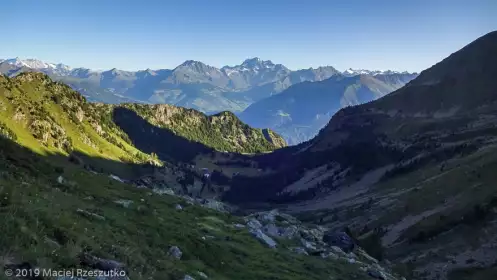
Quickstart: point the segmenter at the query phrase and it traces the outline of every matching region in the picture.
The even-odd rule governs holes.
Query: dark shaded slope
[[[280,136],[269,130],[271,140],[267,140],[264,136],[261,129],[255,129],[240,121],[237,116],[230,112],[225,111],[212,115],[208,116],[196,110],[165,104],[148,105],[131,103],[116,106],[104,104],[92,104],[92,107],[104,114],[111,115],[114,109],[120,107],[129,109],[135,112],[141,117],[150,123],[161,128],[167,129],[176,134],[191,141],[198,142],[219,151],[246,153],[254,153],[271,151],[278,148],[286,146],[286,144]]]
[[[278,193],[291,183],[298,181],[307,172],[319,166],[340,165],[339,172],[348,171],[344,179],[349,184],[360,179],[366,172],[388,165],[395,165],[404,159],[411,158],[416,155],[438,153],[440,149],[447,149],[446,153],[449,157],[458,154],[451,147],[462,143],[453,143],[456,136],[467,141],[476,136],[486,137],[493,134],[488,128],[497,125],[496,120],[491,116],[496,114],[497,84],[495,77],[497,73],[497,32],[492,32],[480,38],[431,68],[422,72],[419,76],[404,87],[384,97],[366,104],[342,109],[335,114],[326,127],[322,129],[317,137],[292,149],[279,150],[278,157],[259,157],[255,160],[266,162],[277,171],[266,179],[247,179],[233,184],[233,188],[227,195],[227,199],[234,201],[258,201],[279,199]],[[314,182],[312,188],[325,190],[339,179],[329,175],[326,180]],[[298,196],[292,198],[297,201]]]
[[[118,107],[113,110],[112,117],[114,122],[128,135],[134,146],[147,153],[156,153],[162,159],[166,161],[177,162],[191,162],[197,155],[209,153],[215,151],[197,142],[191,141],[175,134],[169,130],[152,125],[141,117],[135,112],[129,109],[121,107]]]
[[[401,89],[365,107],[383,110],[397,110],[406,113],[423,113],[432,114],[437,111],[456,109],[461,112],[492,103],[497,99],[495,84],[495,75],[497,71],[497,56],[495,55],[497,46],[497,30],[483,36],[426,70],[421,72],[419,76]]]

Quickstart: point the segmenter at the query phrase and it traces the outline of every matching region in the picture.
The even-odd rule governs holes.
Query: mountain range
[[[415,77],[416,74],[386,72],[388,73],[371,75],[363,74],[351,76],[337,75],[318,82],[304,82],[293,85],[279,94],[266,98],[252,104],[239,115],[242,120],[253,127],[269,127],[284,137],[288,144],[293,145],[306,141],[314,137],[328,122],[331,117],[341,108],[357,105],[371,101],[383,96],[401,87]]]
[[[406,72],[355,70],[350,69],[341,72],[330,66],[297,70],[293,71],[283,65],[255,58],[247,59],[239,65],[216,68],[195,60],[188,60],[173,69],[147,70],[133,72],[114,69],[106,71],[95,71],[85,68],[72,68],[63,64],[54,64],[32,59],[15,59],[0,60],[0,72],[10,76],[27,71],[40,71],[48,75],[53,79],[66,83],[93,102],[118,103],[128,102],[169,104],[198,110],[210,114],[225,111],[230,111],[241,115],[245,122],[253,126],[272,129],[283,135],[288,143],[295,144],[308,140],[320,130],[335,111],[344,106],[362,103],[384,95],[402,86],[416,75]],[[314,87],[310,83],[290,89],[294,85],[306,82],[319,82],[329,80],[321,85],[321,89],[329,85],[328,93],[338,98],[328,100],[329,103],[320,104],[320,97],[311,94],[301,100],[311,107],[304,108],[304,114],[300,117],[297,103],[293,103],[295,108],[291,109],[282,104],[292,103],[297,93],[303,96]],[[354,77],[360,75],[373,77],[376,81],[368,83],[379,87],[367,88],[372,92],[355,98],[352,88],[360,86],[352,79],[344,79],[344,77]],[[347,101],[338,102],[339,98]],[[348,80],[351,84],[345,85]]]
[[[195,61],[188,61],[172,70],[126,72],[115,69],[98,72],[30,61],[11,60],[0,63],[1,70],[9,76],[0,75],[0,198],[0,215],[4,223],[0,244],[5,256],[0,259],[2,267],[31,267],[92,268],[126,267],[133,279],[192,279],[191,275],[212,279],[360,279],[493,280],[497,274],[497,194],[495,169],[497,165],[497,34],[496,30],[481,37],[417,75],[387,72],[331,73],[329,68],[296,73],[267,61],[248,60],[239,66],[218,69]],[[61,77],[79,83],[97,96],[131,101],[138,100],[153,81],[164,90],[176,90],[177,96],[198,96],[193,103],[207,100],[203,94],[223,89],[222,98],[249,103],[249,90],[269,85],[264,79],[289,81],[284,90],[252,102],[240,116],[260,126],[270,120],[272,126],[290,129],[324,115],[321,129],[316,136],[302,143],[288,147],[278,134],[268,129],[255,129],[240,121],[234,113],[225,111],[210,115],[195,110],[167,104],[156,104],[87,102],[86,98],[61,81]],[[73,74],[46,74],[41,72],[69,71]],[[278,82],[272,81],[268,87],[274,89]],[[227,209],[245,217],[232,216]]]
[[[104,71],[95,71],[84,68],[71,68],[62,64],[52,64],[32,59],[23,60],[17,58],[0,61],[0,68],[4,74],[13,74],[31,69],[46,73],[54,79],[65,82],[75,89],[80,91],[92,101],[102,101],[110,103],[118,103],[124,101],[137,101],[147,103],[165,103],[199,110],[208,113],[227,110],[238,113],[251,103],[282,91],[289,86],[297,82],[322,80],[339,73],[335,68],[329,67],[292,71],[280,64],[275,64],[270,61],[264,61],[258,58],[247,59],[241,65],[218,68],[210,66],[198,61],[188,60],[173,69],[143,70],[134,72],[115,69]]]

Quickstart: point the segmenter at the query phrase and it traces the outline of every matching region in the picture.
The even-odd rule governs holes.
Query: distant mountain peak
[[[22,66],[28,66],[18,57],[14,57],[16,58],[5,59],[7,60],[3,61],[9,64],[21,67]]]
[[[186,60],[186,61],[179,65],[178,67],[183,66],[188,66],[186,67],[193,66],[208,66],[202,62],[194,60]]]
[[[56,73],[62,75],[66,75],[73,69],[68,66],[63,64],[59,64],[47,63],[37,59],[22,59],[18,57],[10,58],[11,59],[0,60],[1,63],[6,63],[18,67],[25,67],[38,70],[47,70],[50,72]]]
[[[342,74],[346,76],[365,75],[373,75],[371,76],[380,75],[384,75],[403,74],[417,74],[415,73],[411,73],[407,71],[399,72],[401,71],[385,70],[377,70],[357,69],[349,68],[342,72]]]
[[[241,65],[242,66],[249,68],[272,68],[275,66],[276,66],[271,60],[267,60],[265,61],[261,59],[258,57],[253,57],[255,58],[250,58],[245,60]]]
[[[244,60],[242,64],[258,63],[263,62],[263,60],[258,57],[254,57],[252,58],[248,58]]]

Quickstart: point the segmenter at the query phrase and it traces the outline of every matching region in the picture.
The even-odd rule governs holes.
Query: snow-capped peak
[[[342,73],[347,74],[355,74],[356,72],[352,69],[350,68],[346,70]]]
[[[261,68],[265,68],[270,69],[275,67],[275,64],[270,60],[268,60],[264,61],[257,57],[253,57],[255,58],[250,58],[245,60],[241,65],[241,66],[249,68],[257,69]]]
[[[410,74],[409,72],[405,71],[402,72],[389,70],[373,70],[359,69],[355,69],[349,68],[342,72],[342,74],[347,76],[362,75],[373,75],[371,76],[379,75],[383,75],[402,74]]]
[[[19,67],[26,67],[39,70],[50,70],[60,72],[66,72],[71,70],[72,68],[66,65],[62,64],[58,64],[48,63],[35,59],[21,59],[18,57],[15,58],[7,59],[0,62],[6,63]]]
[[[9,64],[12,65],[20,67],[24,66],[26,67],[30,67],[28,66],[19,58],[17,56],[16,58],[12,58],[4,60],[4,62]]]

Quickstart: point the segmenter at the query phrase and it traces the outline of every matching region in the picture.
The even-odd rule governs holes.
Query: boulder
[[[323,252],[320,254],[321,258],[328,258],[333,259],[335,260],[339,258],[335,253],[331,252]]]
[[[263,227],[261,223],[256,219],[255,218],[251,218],[247,223],[247,226],[251,229],[261,229]]]
[[[294,247],[290,248],[290,250],[291,251],[298,254],[308,255],[308,252],[304,249],[306,248],[300,247]]]
[[[304,229],[300,230],[300,233],[303,238],[307,240],[310,240],[314,242],[322,242],[323,240],[324,230],[323,230],[319,228],[314,228],[312,229]]]
[[[103,271],[125,271],[126,269],[124,264],[120,262],[113,260],[100,258],[86,253],[84,253],[79,256],[80,262],[83,266],[86,266]]]
[[[300,239],[301,243],[306,249],[315,251],[316,250],[316,245],[314,243],[302,238]]]
[[[197,273],[201,278],[208,279],[208,277],[205,273],[198,271]]]
[[[132,200],[126,200],[120,199],[113,202],[115,202],[115,203],[120,205],[124,207],[125,208],[129,208],[130,206],[133,202]]]
[[[229,213],[230,212],[227,206],[223,203],[219,201],[211,199],[205,199],[201,201],[201,205],[207,208],[208,208],[221,212]]]
[[[379,261],[376,259],[372,257],[368,254],[362,249],[358,248],[360,249],[356,250],[356,253],[362,257],[373,263],[376,263],[376,265]]]
[[[297,235],[298,231],[298,227],[294,225],[287,227],[282,229],[281,232],[281,237],[288,239],[292,239]]]
[[[336,246],[331,246],[330,249],[335,253],[343,256],[347,254],[340,248]]]
[[[165,195],[163,194],[170,195],[174,196],[175,194],[173,190],[168,188],[153,188],[152,191],[157,194],[160,195]]]
[[[185,275],[183,279],[184,280],[195,280],[195,278],[193,278],[193,277],[189,275]]]
[[[373,269],[369,269],[367,272],[369,276],[371,276],[373,278],[382,280],[386,280],[387,278],[384,273],[378,270]]]
[[[286,222],[290,224],[297,224],[300,222],[296,218],[288,214],[282,213],[277,213],[277,216],[281,218],[284,222]]]
[[[236,223],[238,224],[233,224],[233,228],[234,227],[238,229],[241,229],[247,227],[245,225],[241,224],[240,224]]]
[[[276,218],[277,213],[278,214],[277,210],[272,210],[268,212],[262,212],[258,213],[258,218],[263,222],[271,223],[275,222]]]
[[[168,251],[168,256],[172,257],[178,260],[180,260],[182,256],[182,251],[178,248],[180,247],[175,246],[171,246]]]
[[[90,218],[94,218],[100,220],[105,221],[105,217],[102,216],[85,210],[81,209],[77,209],[76,212],[83,216]]]
[[[356,246],[355,242],[354,241],[347,233],[343,232],[332,233],[328,232],[323,237],[323,241],[330,245],[336,246],[340,248],[345,252],[351,252]]]
[[[356,254],[352,252],[351,252],[346,255],[350,258],[358,259],[356,258],[358,258]]]
[[[175,207],[176,210],[183,210],[183,207],[179,204],[178,203]]]
[[[265,234],[259,229],[250,229],[250,233],[260,241],[264,244],[271,248],[276,248],[277,244],[273,239]]]
[[[195,199],[189,196],[185,196],[187,195],[181,197],[186,201],[186,203],[190,205],[194,205],[196,201],[195,200]]]
[[[265,233],[270,236],[275,237],[279,237],[280,235],[280,230],[275,224],[271,223],[266,225],[263,227],[264,234]]]

